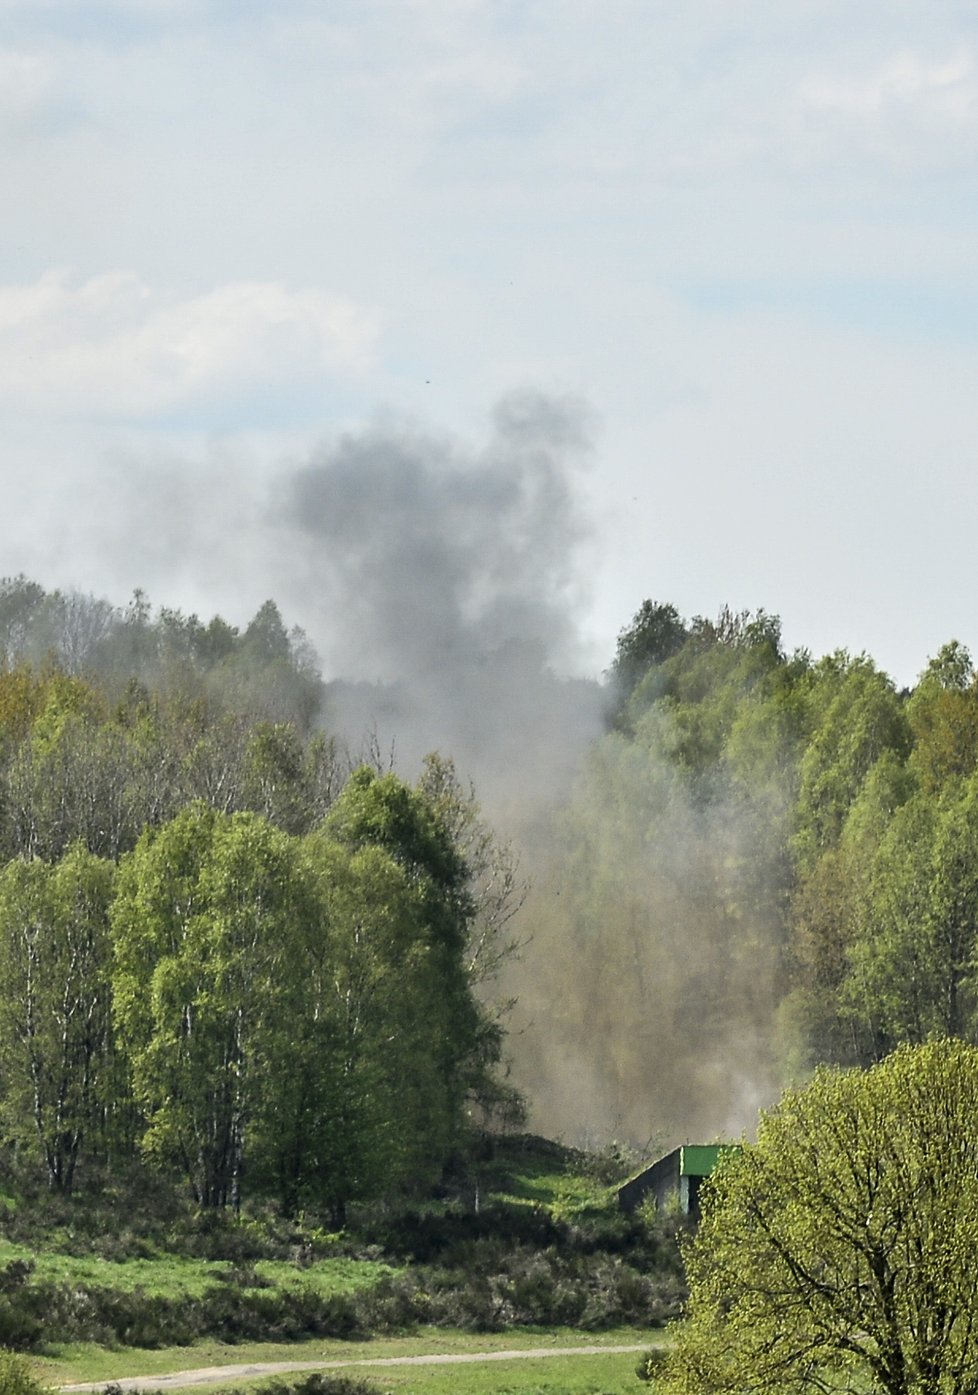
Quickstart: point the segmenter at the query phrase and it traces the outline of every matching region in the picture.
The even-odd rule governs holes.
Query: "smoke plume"
[[[146,587],[153,599],[244,620],[269,596],[306,631],[322,661],[327,697],[321,721],[356,753],[369,741],[411,779],[430,750],[452,757],[502,838],[517,843],[533,888],[518,932],[530,941],[502,987],[519,998],[510,1039],[516,1083],[527,1089],[535,1126],[573,1141],[600,1141],[614,1135],[639,1142],[737,1134],[772,1090],[776,908],[770,906],[768,864],[779,839],[751,813],[719,802],[706,815],[683,798],[668,758],[668,739],[632,741],[606,733],[607,691],[598,680],[581,678],[580,628],[589,541],[578,482],[591,457],[587,413],[578,401],[521,393],[503,398],[491,415],[484,443],[473,445],[391,418],[334,440],[269,475],[255,459],[220,451],[199,470],[166,459],[95,482],[100,552],[113,561],[112,584]],[[733,875],[753,877],[751,896],[730,894]],[[727,907],[753,905],[748,924],[733,924]]]
[[[408,769],[433,748],[450,754],[474,781],[493,816],[520,820],[564,791],[587,743],[600,731],[602,695],[597,683],[560,677],[578,663],[576,609],[581,603],[579,551],[587,535],[574,498],[574,475],[590,454],[584,412],[578,403],[521,393],[504,399],[493,411],[489,441],[479,452],[411,428],[376,427],[319,451],[290,481],[279,523],[287,532],[294,591],[316,599],[311,631],[333,676],[327,719],[353,741],[368,727],[383,747],[391,743]]]

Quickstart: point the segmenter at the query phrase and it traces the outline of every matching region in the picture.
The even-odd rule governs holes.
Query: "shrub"
[[[376,1395],[376,1388],[366,1382],[343,1373],[314,1372],[291,1381],[278,1378],[245,1391],[239,1388],[225,1388],[222,1395]],[[103,1395],[124,1395],[122,1385],[112,1382],[104,1387]],[[145,1395],[166,1395],[162,1389],[145,1392]],[[1,1390],[0,1395],[7,1395]]]
[[[374,1395],[374,1387],[360,1379],[343,1373],[313,1372],[290,1383],[277,1381],[260,1386],[261,1395]]]
[[[35,1294],[30,1285],[30,1280],[34,1267],[31,1261],[16,1260],[7,1264],[0,1272],[0,1344],[5,1347],[23,1350],[32,1346],[38,1339],[42,1330],[42,1317],[35,1300]]]
[[[667,1359],[668,1354],[665,1348],[651,1348],[644,1353],[636,1367],[636,1375],[644,1382],[652,1382],[661,1374]]]
[[[33,1372],[26,1358],[8,1349],[0,1349],[0,1395],[51,1395],[49,1388],[42,1383]]]

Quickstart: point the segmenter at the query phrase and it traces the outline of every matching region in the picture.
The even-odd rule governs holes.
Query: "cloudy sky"
[[[493,411],[515,391],[564,405],[581,427],[565,469],[579,519],[571,533],[580,666],[604,667],[616,634],[645,596],[673,601],[684,614],[762,606],[783,616],[788,644],[869,651],[903,683],[952,635],[978,650],[978,460],[978,9],[958,0],[261,0],[0,0],[0,460],[4,469],[0,570],[124,597],[139,584],[156,600],[245,619],[269,593],[321,639],[314,580],[289,570],[275,499],[338,441],[401,433],[438,443],[450,459],[492,461]]]

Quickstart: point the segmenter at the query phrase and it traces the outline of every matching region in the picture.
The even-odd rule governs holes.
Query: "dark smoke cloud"
[[[277,601],[287,621],[302,626],[319,656],[329,688],[323,722],[357,753],[367,741],[395,754],[399,771],[413,779],[425,754],[436,749],[453,757],[463,776],[474,780],[488,815],[516,834],[567,787],[587,743],[601,729],[603,693],[595,681],[562,677],[583,667],[578,641],[590,536],[578,503],[578,481],[591,459],[588,413],[581,401],[522,391],[503,398],[492,410],[483,443],[469,444],[410,421],[388,416],[270,469],[256,444],[216,443],[199,459],[121,457],[94,471],[79,490],[86,512],[76,512],[75,546],[63,549],[62,574],[30,568],[45,583],[108,592],[118,599],[140,586],[155,602],[245,623],[269,596]]]
[[[571,610],[577,579],[575,547],[584,535],[572,495],[571,474],[588,452],[585,416],[579,404],[526,394],[506,398],[493,411],[491,439],[477,453],[410,427],[376,427],[323,450],[293,478],[288,517],[304,550],[309,583],[319,588],[329,648],[338,669],[347,676],[415,677],[480,661],[511,643],[537,645],[549,662],[569,658],[575,621]]]
[[[575,768],[585,743],[599,731],[602,699],[597,684],[555,676],[575,664],[581,545],[587,536],[575,503],[574,476],[590,454],[586,415],[580,403],[524,393],[507,397],[493,410],[489,441],[476,451],[411,426],[379,425],[323,449],[291,479],[281,520],[289,535],[290,567],[300,590],[315,597],[314,639],[324,652],[329,674],[362,681],[332,687],[330,716],[351,739],[374,727],[382,746],[390,740],[408,766],[434,747],[452,754],[496,812],[523,813],[552,799]],[[362,680],[382,680],[383,687],[371,688]]]

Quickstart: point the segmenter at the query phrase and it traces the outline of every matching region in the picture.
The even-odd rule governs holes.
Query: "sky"
[[[787,645],[868,652],[903,684],[952,636],[978,651],[974,525],[978,507],[978,8],[955,0],[593,0],[0,0],[0,469],[0,571],[123,599],[138,585],[156,602],[245,621],[269,594],[329,653],[329,607],[308,564],[293,566],[281,505],[318,459],[358,456],[349,443],[407,438],[456,463],[492,470],[499,416],[513,400],[551,403],[550,418],[577,422],[563,469],[576,520],[549,580],[524,567],[533,585],[560,585],[575,626],[559,657],[570,672],[598,673],[609,664],[616,635],[646,597],[672,602],[684,616],[759,606],[782,615]],[[369,530],[369,499],[349,523]]]

